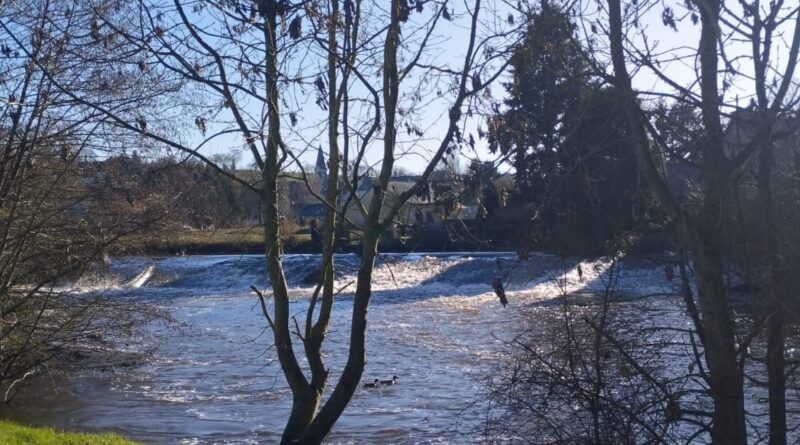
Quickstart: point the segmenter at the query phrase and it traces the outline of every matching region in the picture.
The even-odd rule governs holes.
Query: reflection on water
[[[80,430],[114,430],[132,438],[161,443],[275,443],[289,411],[290,394],[270,348],[271,336],[255,299],[247,290],[252,283],[265,288],[263,259],[258,256],[211,256],[168,258],[130,258],[116,261],[110,276],[88,277],[75,285],[83,292],[105,289],[113,298],[136,298],[169,309],[180,328],[152,325],[144,342],[159,338],[160,346],[148,365],[115,372],[87,371],[66,383],[42,380],[6,414],[22,421]],[[575,288],[598,286],[589,265],[582,281],[573,272],[576,263],[543,254],[523,264],[505,254],[498,267],[497,255],[474,257],[450,254],[438,257],[413,255],[384,257],[376,272],[368,329],[368,361],[364,379],[399,377],[399,384],[374,390],[359,388],[331,437],[330,443],[460,443],[481,442],[481,379],[498,357],[501,342],[511,339],[517,326],[523,326],[519,306],[558,294],[550,281],[559,276]],[[345,359],[352,299],[345,291],[335,302],[330,333],[324,350],[332,388]],[[319,264],[318,256],[287,255],[286,272],[293,289],[292,313],[302,314],[311,288],[307,278]],[[495,273],[510,281],[509,308],[501,308],[489,286]],[[343,286],[354,278],[358,265],[357,256],[345,255],[336,258],[341,267],[337,279]],[[665,284],[653,277],[647,281],[663,291]]]

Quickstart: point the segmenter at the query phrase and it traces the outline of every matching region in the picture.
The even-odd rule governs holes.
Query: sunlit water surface
[[[77,430],[113,430],[135,439],[168,444],[277,443],[292,400],[271,348],[271,336],[250,285],[267,288],[262,256],[201,256],[191,257],[116,259],[110,272],[86,278],[75,284],[79,292],[105,292],[112,298],[144,301],[165,309],[175,318],[173,324],[156,323],[148,327],[140,344],[128,344],[131,350],[159,343],[148,365],[111,371],[88,370],[70,379],[68,384],[40,380],[34,394],[15,404],[9,415],[23,421]],[[583,280],[576,275],[577,261],[541,254],[524,263],[505,253],[383,256],[376,270],[368,326],[368,361],[363,379],[399,377],[399,384],[375,390],[359,388],[331,436],[329,443],[398,444],[425,443],[483,443],[481,432],[486,412],[482,383],[495,361],[503,359],[500,346],[514,337],[526,323],[519,309],[558,296],[557,278],[570,290],[603,290],[602,265],[583,263]],[[351,287],[340,293],[334,305],[330,335],[324,346],[326,364],[331,369],[330,390],[345,359],[352,299]],[[320,265],[318,256],[286,255],[286,274],[292,288],[292,311],[302,323],[312,286],[306,278]],[[671,288],[652,266],[643,267],[628,265],[637,294],[671,292]],[[353,282],[360,258],[353,255],[337,256],[337,288]],[[509,282],[509,306],[503,309],[490,287],[495,274]]]

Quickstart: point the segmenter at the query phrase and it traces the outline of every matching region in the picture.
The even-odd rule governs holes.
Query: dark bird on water
[[[362,386],[365,388],[376,388],[379,384],[379,379],[375,378],[377,379],[374,379],[374,382],[370,383],[366,383]]]
[[[393,385],[397,383],[398,378],[395,374],[390,380],[381,380],[380,383],[382,385]]]
[[[492,281],[492,286],[494,291],[500,300],[501,303],[505,308],[508,302],[506,297],[503,283],[501,277],[494,277]]]
[[[577,270],[580,282],[581,281],[583,281],[583,271],[581,266],[580,263],[577,267]]]

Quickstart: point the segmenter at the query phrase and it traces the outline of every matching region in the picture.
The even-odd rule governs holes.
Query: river
[[[107,294],[109,298],[128,299],[158,306],[173,315],[173,323],[152,323],[139,341],[124,346],[133,350],[157,343],[153,358],[145,365],[111,371],[98,369],[83,371],[64,384],[39,379],[34,397],[29,396],[14,404],[9,415],[18,420],[73,430],[112,430],[134,439],[166,444],[276,443],[287,415],[291,396],[270,348],[272,338],[250,285],[267,288],[263,256],[134,257],[114,259],[110,271],[89,276],[74,284],[74,292]],[[559,296],[559,285],[573,291],[603,289],[603,262],[582,263],[583,278],[577,275],[578,260],[542,254],[523,262],[510,254],[441,253],[382,256],[375,273],[369,317],[365,381],[398,377],[398,384],[377,389],[359,389],[331,435],[329,443],[398,444],[425,443],[479,443],[485,440],[480,433],[486,413],[482,383],[497,360],[502,360],[502,345],[517,333],[531,313],[520,309]],[[345,287],[334,303],[330,335],[323,348],[333,383],[344,362],[352,301],[351,289],[360,259],[354,255],[337,255],[337,288]],[[308,278],[319,265],[318,255],[285,255],[284,262],[292,293],[292,312],[302,319],[312,288]],[[654,265],[630,261],[625,269],[628,279],[619,282],[621,291],[636,295],[674,293],[674,284],[666,281]],[[509,306],[503,309],[490,287],[494,275],[502,276],[508,285]]]

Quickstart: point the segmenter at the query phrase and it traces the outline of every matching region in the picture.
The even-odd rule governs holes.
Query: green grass
[[[133,235],[123,240],[122,245],[127,251],[137,253],[195,254],[220,253],[259,252],[263,250],[264,242],[263,228],[226,228],[224,229],[206,230],[173,229],[158,233],[146,233]]]
[[[250,253],[262,253],[265,246],[263,228],[259,227],[251,228],[227,228],[203,230],[187,229],[171,229],[160,232],[153,232],[134,234],[123,239],[112,254],[151,254],[155,255],[166,254],[227,254]],[[308,228],[299,230],[284,244],[286,251],[291,252],[295,245],[309,242],[311,237]]]
[[[8,421],[0,421],[0,444],[7,445],[142,445],[141,443],[129,441],[115,434],[92,434],[59,432],[51,428],[41,428],[24,426]]]

